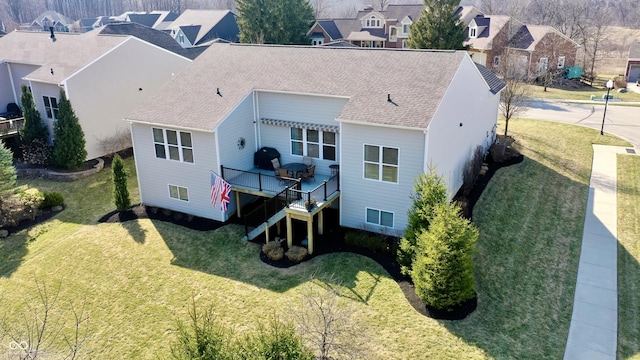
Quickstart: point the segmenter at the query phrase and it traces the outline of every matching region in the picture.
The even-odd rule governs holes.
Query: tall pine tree
[[[85,147],[85,141],[84,134],[77,117],[74,112],[70,101],[66,98],[66,94],[61,89],[60,96],[58,118],[54,124],[54,144],[52,158],[53,165],[60,168],[73,169],[80,168],[86,160],[87,154]]]
[[[463,44],[467,36],[465,26],[460,20],[459,16],[455,14],[459,6],[459,0],[423,0],[426,8],[417,21],[410,27],[410,35],[408,41],[408,47],[415,49],[440,49],[457,50],[466,48]]]
[[[242,43],[289,44],[309,44],[306,34],[314,21],[313,8],[308,0],[238,0],[237,7],[239,14],[237,22],[240,30],[239,36]]]
[[[22,92],[21,97],[21,102],[24,119],[24,124],[20,134],[22,143],[27,146],[31,144],[34,140],[38,139],[45,143],[48,141],[49,133],[47,126],[42,121],[39,111],[36,109],[32,94],[26,85],[22,84],[21,87]]]
[[[2,141],[0,141],[0,203],[2,203],[3,199],[10,195],[15,191],[16,181],[17,177],[15,168],[13,164],[13,155],[11,150],[7,149]],[[2,220],[0,215],[0,225]]]

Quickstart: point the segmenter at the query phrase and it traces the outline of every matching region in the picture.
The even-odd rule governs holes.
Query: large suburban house
[[[464,45],[468,45],[474,61],[494,71],[499,71],[505,57],[512,57],[511,61],[517,65],[515,73],[510,75],[523,77],[531,79],[537,77],[548,69],[561,70],[567,67],[575,65],[579,44],[562,34],[551,26],[523,24],[509,16],[501,15],[486,15],[479,13],[469,23],[467,29],[469,35]]]
[[[346,41],[360,47],[389,48],[407,48],[406,41],[409,37],[410,27],[419,17],[424,10],[424,5],[420,4],[401,5],[397,4],[389,4],[384,11],[376,11],[369,5],[363,10],[358,12],[355,18],[327,19],[320,19],[315,22],[307,34],[311,41],[311,45],[320,45],[341,40]]]
[[[56,42],[52,41],[49,33],[13,31],[0,39],[0,109],[4,110],[8,104],[20,104],[21,85],[26,85],[32,92],[36,106],[52,134],[53,124],[58,115],[58,103],[61,89],[72,104],[84,132],[88,159],[99,157],[117,150],[109,146],[115,138],[128,135],[128,127],[121,121],[133,108],[167,81],[190,64],[191,60],[132,36],[108,35],[91,32],[83,34],[55,33]]]
[[[33,21],[29,24],[25,26],[21,26],[21,30],[38,31],[48,31],[52,27],[55,32],[69,32],[69,28],[73,23],[73,21],[62,14],[51,10],[49,10],[42,13]]]
[[[625,73],[627,81],[632,82],[638,82],[640,79],[640,41],[636,41],[638,42],[633,43],[630,47]]]
[[[313,253],[313,234],[323,234],[323,211],[328,207],[338,207],[341,226],[399,235],[405,230],[415,177],[432,169],[444,177],[450,197],[462,186],[463,167],[477,147],[486,150],[494,140],[502,81],[484,67],[473,62],[466,51],[397,50],[338,47],[308,47],[225,44],[213,44],[187,68],[129,114],[141,201],[145,205],[163,208],[225,222],[234,215],[250,217],[242,208],[259,198],[267,199],[263,217],[246,236],[252,238],[262,231],[270,238],[269,229],[285,220],[288,244],[306,242]],[[275,176],[273,169],[260,162],[267,156],[266,162],[277,157],[282,169],[295,169],[309,159],[315,167],[315,177],[305,181],[291,180],[286,176]],[[232,185],[227,211],[211,203],[212,172]],[[293,234],[295,222],[307,222],[305,234]],[[389,63],[397,67],[394,72],[382,71]]]
[[[171,36],[184,48],[194,47],[208,44],[213,41],[220,39],[227,42],[238,42],[239,29],[237,23],[235,14],[229,10],[196,10],[188,9],[178,16],[173,22],[166,26],[165,30],[170,32]]]

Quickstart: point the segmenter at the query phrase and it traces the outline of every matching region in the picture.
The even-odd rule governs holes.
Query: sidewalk
[[[616,359],[617,339],[617,216],[617,162],[616,158],[618,153],[628,154],[627,148],[601,145],[593,145],[594,152],[588,200],[585,219],[572,317],[564,356],[564,360],[583,359]]]

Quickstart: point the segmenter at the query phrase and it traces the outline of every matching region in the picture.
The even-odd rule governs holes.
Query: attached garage
[[[629,64],[628,69],[628,82],[634,82],[638,81],[639,78],[640,80],[640,64],[632,65],[634,64]]]
[[[630,46],[629,54],[627,62],[626,70],[625,74],[628,82],[637,82],[640,78],[640,42],[636,42]]]

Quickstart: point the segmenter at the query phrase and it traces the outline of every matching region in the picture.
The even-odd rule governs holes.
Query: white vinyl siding
[[[398,179],[399,149],[397,148],[366,144],[364,146],[364,176],[366,179],[377,180],[385,182],[397,183]]]
[[[11,86],[10,87],[11,81],[9,75],[8,68],[8,64],[2,63],[0,66],[0,84],[3,84],[3,86],[0,86],[0,104],[4,104],[15,103],[19,105],[19,100],[16,100]],[[19,99],[21,93],[17,91],[16,95]],[[0,113],[5,111],[0,108]]]
[[[176,185],[169,185],[169,197],[173,199],[184,201],[189,201],[188,190],[187,188],[178,186]]]
[[[187,163],[156,158],[152,133],[152,126],[144,124],[132,123],[131,127],[136,159],[136,169],[139,181],[140,201],[145,205],[168,209],[219,221],[226,221],[235,209],[235,201],[233,197],[226,214],[221,212],[219,206],[215,207],[211,204],[210,198],[211,186],[211,169],[218,169],[217,156],[217,150],[215,144],[215,133],[202,131],[191,131],[192,146],[196,155],[194,165]],[[181,201],[171,197],[169,192],[168,185],[173,185],[188,189],[188,201]]]
[[[105,150],[101,143],[119,134],[128,136],[127,124],[123,120],[131,113],[133,109],[149,96],[155,93],[157,89],[190,64],[190,60],[145,42],[134,37],[130,37],[117,47],[66,80],[66,88],[76,114],[85,133],[86,147],[89,159],[105,155]],[[149,130],[147,136],[151,139]],[[118,74],[116,79],[113,74]]]
[[[152,129],[155,153],[157,158],[166,159],[183,162],[194,163],[193,147],[191,137],[191,133],[187,132],[157,128]]]
[[[391,212],[375,209],[370,208],[366,208],[365,221],[368,224],[377,225],[385,227],[394,228],[394,214]]]
[[[217,138],[220,151],[220,164],[226,167],[245,170],[253,168],[254,154],[257,150],[256,143],[254,117],[253,93],[249,93],[238,105],[219,125],[216,130],[219,134]],[[238,144],[242,138],[245,142],[245,147],[239,147]],[[230,210],[233,204],[229,204]]]
[[[340,124],[335,120],[348,100],[344,98],[266,92],[257,91],[258,117],[262,118],[292,121],[303,123],[336,126]],[[272,147],[277,149],[281,155],[281,163],[302,162],[302,155],[293,155],[291,149],[291,128],[286,126],[269,125],[259,122],[259,147]],[[335,139],[329,139],[331,135],[323,134],[323,143],[322,154],[330,158],[329,153],[333,144],[330,144],[331,140],[335,143],[335,160],[321,159],[314,159],[317,174],[330,175],[329,165],[336,163],[340,157],[341,150],[339,146],[341,133],[335,133]]]
[[[383,210],[394,214],[393,234],[401,236],[407,222],[407,211],[413,205],[409,195],[413,192],[414,179],[422,173],[424,166],[424,154],[425,138],[423,130],[408,130],[355,124],[343,122],[340,131],[340,187],[341,191],[340,202],[340,221],[342,226],[385,232],[390,228],[370,227],[366,220],[366,208]],[[363,176],[364,168],[363,153],[365,144],[394,149],[398,149],[397,183],[370,180]]]

